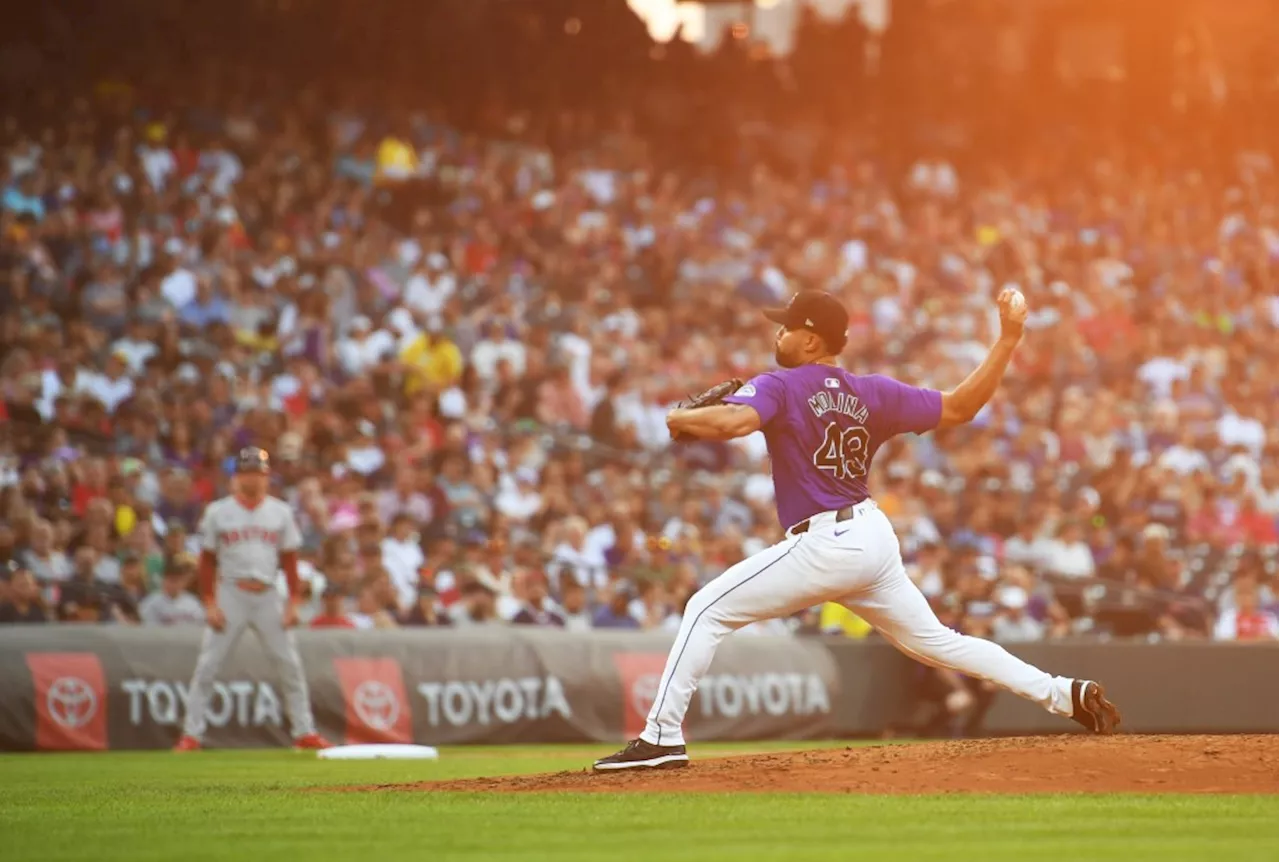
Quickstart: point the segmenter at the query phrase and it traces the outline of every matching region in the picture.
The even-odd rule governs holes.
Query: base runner
[[[238,452],[232,495],[215,501],[206,508],[200,523],[202,547],[198,582],[208,621],[190,688],[183,735],[174,750],[198,751],[206,726],[206,705],[216,674],[246,629],[252,628],[279,671],[284,690],[285,704],[296,749],[324,749],[331,745],[315,732],[304,670],[290,629],[297,623],[298,586],[297,551],[301,543],[300,530],[287,503],[267,495],[270,464],[267,451],[251,446]],[[275,587],[278,570],[285,570],[289,599],[284,601]]]
[[[826,601],[839,602],[861,616],[902,652],[925,663],[989,681],[1100,734],[1112,733],[1121,718],[1097,682],[1051,675],[1011,655],[995,643],[957,633],[942,625],[906,573],[894,527],[868,494],[867,477],[875,451],[891,437],[968,423],[992,397],[1022,335],[1028,307],[1021,293],[1008,288],[998,299],[1002,335],[981,365],[951,392],[920,389],[880,375],[858,376],[836,367],[836,358],[845,347],[848,315],[837,299],[820,291],[803,291],[785,308],[765,312],[780,327],[775,348],[778,371],[764,373],[741,385],[721,383],[667,415],[673,438],[727,440],[763,430],[771,460],[779,520],[787,527],[784,540],[733,566],[690,598],[643,732],[620,752],[595,762],[596,771],[682,766],[689,763],[681,727],[687,707],[722,638],[751,622],[783,616]]]

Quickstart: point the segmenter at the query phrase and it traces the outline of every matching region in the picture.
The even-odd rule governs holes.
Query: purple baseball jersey
[[[779,523],[786,529],[815,514],[858,503],[868,497],[867,478],[873,456],[886,440],[903,433],[923,433],[935,428],[941,419],[942,397],[939,391],[914,387],[881,375],[859,376],[834,366],[812,364],[763,373],[752,379],[724,401],[752,406],[759,414],[771,461]]]

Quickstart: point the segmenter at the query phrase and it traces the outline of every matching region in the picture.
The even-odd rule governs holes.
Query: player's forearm
[[[285,575],[289,600],[295,602],[299,601],[301,596],[300,581],[298,570],[298,556],[296,551],[285,551],[280,554],[280,565]]]
[[[216,556],[213,551],[203,550],[200,556],[198,568],[198,590],[202,601],[207,604],[215,602]]]
[[[940,425],[945,426],[971,421],[995,394],[1017,346],[1018,339],[1002,337],[991,349],[984,361],[961,383],[943,397],[943,413]]]
[[[667,416],[667,424],[672,436],[683,435],[702,439],[725,440],[737,438],[757,430],[759,423],[758,416],[754,410],[744,405],[734,404],[721,404],[705,407],[672,409]]]

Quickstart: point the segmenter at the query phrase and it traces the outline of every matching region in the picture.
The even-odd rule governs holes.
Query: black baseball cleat
[[[602,772],[641,768],[659,769],[678,768],[688,766],[689,759],[684,745],[672,746],[661,746],[652,744],[638,738],[629,742],[625,748],[615,754],[595,761],[593,768],[595,772]]]
[[[1103,687],[1097,682],[1085,680],[1072,680],[1072,698],[1073,712],[1071,718],[1092,733],[1099,735],[1107,735],[1115,733],[1121,722],[1120,714],[1116,706],[1106,699]]]

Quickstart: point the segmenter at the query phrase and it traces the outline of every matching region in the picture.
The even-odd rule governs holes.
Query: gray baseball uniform
[[[283,626],[284,599],[275,587],[282,552],[297,550],[301,543],[300,530],[287,503],[270,496],[251,509],[234,497],[226,497],[209,504],[199,526],[202,548],[217,555],[216,597],[226,621],[222,632],[206,627],[191,686],[184,733],[199,740],[206,727],[206,706],[214,678],[246,628],[252,627],[280,673],[292,732],[295,738],[315,732],[304,671],[292,633]]]

